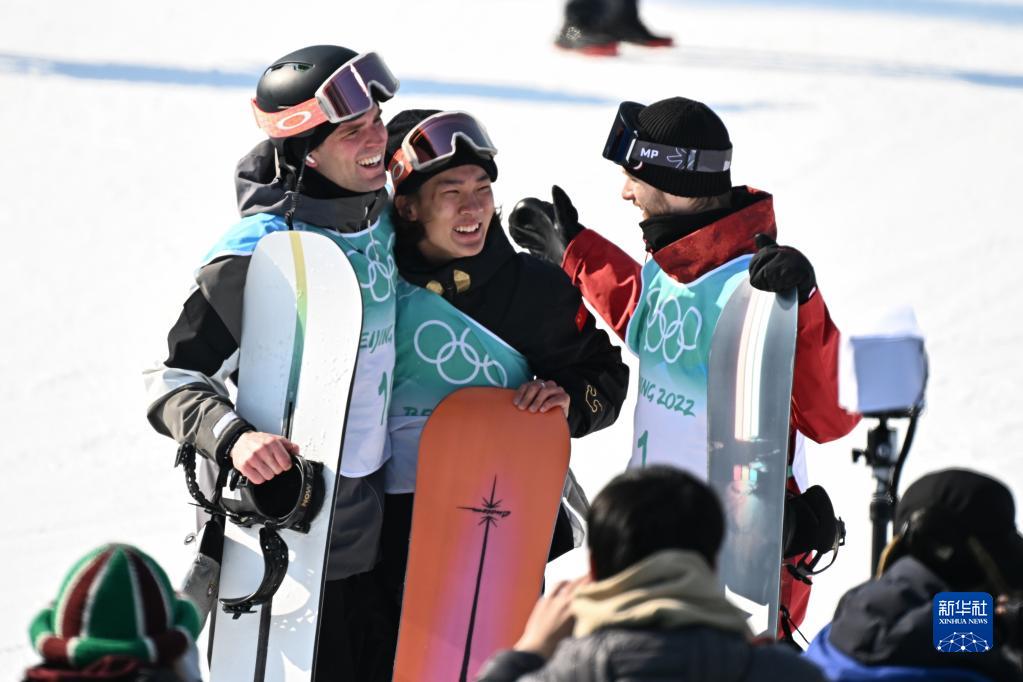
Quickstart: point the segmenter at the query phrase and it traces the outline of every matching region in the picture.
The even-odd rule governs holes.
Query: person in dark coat
[[[833,621],[815,637],[805,656],[819,665],[831,680],[866,682],[873,680],[896,682],[914,680],[995,682],[1023,679],[1019,610],[1023,587],[1023,540],[1015,525],[1015,506],[1011,492],[996,479],[968,470],[950,469],[929,474],[909,486],[897,507],[895,523],[896,534],[882,556],[877,577],[848,591],[839,601]],[[935,597],[941,592],[986,592],[999,598],[994,647],[983,653],[944,653],[935,646],[932,637]]]
[[[614,423],[627,392],[628,368],[605,332],[597,329],[579,293],[560,268],[512,248],[495,209],[491,185],[497,177],[496,149],[481,123],[465,112],[410,110],[399,113],[388,124],[387,162],[394,187],[393,205],[385,218],[393,222],[396,237],[394,252],[400,278],[397,291],[396,362],[388,419],[391,455],[385,467],[385,504],[381,574],[398,613],[407,559],[420,436],[430,413],[448,393],[467,386],[517,388],[514,400],[519,409],[535,412],[563,411],[572,437],[581,437]],[[572,517],[563,507],[555,525],[550,558],[570,550],[581,537],[581,524],[573,528]],[[585,509],[585,499],[570,475],[564,496]]]
[[[587,518],[590,571],[588,578],[560,584],[537,604],[523,634],[512,650],[499,652],[484,665],[478,682],[520,682],[684,680],[688,682],[824,681],[818,669],[785,645],[752,642],[745,613],[727,601],[714,570],[725,531],[722,507],[712,490],[689,473],[661,464],[620,474],[594,499]]]
[[[672,47],[675,41],[669,36],[653,34],[639,17],[638,0],[567,0],[565,7],[565,21],[555,40],[555,45],[560,48],[592,56],[614,56],[618,54],[618,44],[622,42],[648,47]]]

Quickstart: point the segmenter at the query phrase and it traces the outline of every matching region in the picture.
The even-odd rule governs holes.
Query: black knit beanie
[[[717,115],[705,104],[682,97],[673,97],[646,106],[638,112],[639,134],[641,139],[655,143],[693,149],[714,150],[728,150],[732,147],[726,127]],[[644,163],[639,169],[626,168],[629,174],[669,194],[684,197],[699,197],[716,196],[728,192],[731,188],[730,169],[719,172],[701,172],[681,170]]]
[[[449,169],[465,165],[476,165],[482,168],[492,181],[496,181],[498,173],[497,166],[493,159],[478,154],[472,146],[459,139],[456,144],[456,152],[452,157],[443,163],[426,171],[413,171],[396,189],[396,193],[400,195],[412,194],[432,177]],[[388,165],[409,132],[425,119],[441,111],[414,109],[399,112],[387,124],[388,138],[384,163]]]

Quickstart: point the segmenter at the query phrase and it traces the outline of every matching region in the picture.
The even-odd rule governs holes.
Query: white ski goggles
[[[318,87],[313,98],[283,110],[275,112],[266,112],[260,109],[254,97],[250,102],[258,125],[270,138],[282,138],[300,135],[325,122],[338,123],[355,118],[367,112],[377,103],[391,99],[397,91],[400,84],[381,58],[373,51],[355,57],[340,67]]]

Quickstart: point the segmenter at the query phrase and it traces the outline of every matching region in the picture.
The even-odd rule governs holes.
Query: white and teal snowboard
[[[708,481],[723,503],[726,519],[726,534],[719,562],[719,573],[730,600],[749,614],[748,622],[755,635],[775,637],[778,627],[785,490],[788,469],[789,425],[798,308],[794,291],[783,295],[755,290],[746,279],[730,297],[715,327],[710,354],[708,376]]]
[[[259,241],[249,265],[244,298],[237,412],[261,431],[286,435],[299,446],[302,457],[322,463],[326,497],[308,532],[278,531],[288,548],[288,572],[270,603],[234,618],[217,606],[211,628],[210,671],[213,682],[268,680],[292,682],[310,679],[312,673],[336,479],[346,423],[346,413],[357,360],[362,323],[362,304],[359,282],[342,248],[325,236],[305,231],[272,232]],[[228,521],[218,597],[228,599],[249,595],[257,588],[265,571],[258,526],[244,528]]]

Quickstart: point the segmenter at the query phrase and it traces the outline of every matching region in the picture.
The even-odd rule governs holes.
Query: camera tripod
[[[867,418],[876,418],[880,422],[868,432],[866,449],[853,449],[852,458],[854,463],[863,458],[866,465],[871,467],[875,483],[875,490],[870,501],[870,517],[872,524],[871,574],[875,574],[882,553],[889,541],[889,525],[893,522],[898,498],[898,487],[902,469],[912,444],[922,407],[916,407],[906,411],[863,415]],[[897,431],[888,425],[890,419],[909,419],[905,438],[899,450]]]

